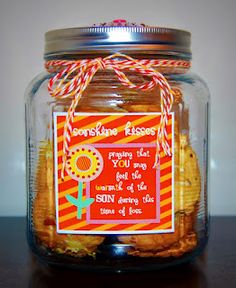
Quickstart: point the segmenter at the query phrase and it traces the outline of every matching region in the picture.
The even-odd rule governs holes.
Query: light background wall
[[[101,0],[97,1],[87,0],[0,0],[0,182],[0,215],[26,215],[25,171],[24,114],[24,90],[31,79],[43,69],[44,32],[51,29],[86,25],[108,21],[118,18],[124,18],[133,22],[141,22],[151,25],[163,26],[186,29],[192,32],[193,70],[202,76],[208,84],[212,95],[211,132],[211,181],[210,206],[212,214],[236,214],[236,154],[235,150],[236,136],[235,128],[236,124],[235,110],[236,102],[235,88],[236,78],[235,73],[236,15],[236,0],[200,0],[196,1],[186,0],[147,0],[143,1],[123,0],[116,1],[110,0]]]

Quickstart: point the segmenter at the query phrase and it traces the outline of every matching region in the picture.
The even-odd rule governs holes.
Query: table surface
[[[194,263],[182,265],[169,269],[152,272],[115,274],[93,273],[87,273],[74,270],[50,268],[38,262],[29,250],[26,240],[26,227],[25,218],[20,217],[4,218],[0,218],[1,243],[0,248],[0,288],[11,287],[79,287],[83,286],[100,288],[113,287],[163,287],[178,287],[182,288],[201,287],[222,287],[227,288],[236,287],[236,217],[212,217],[211,224],[210,239],[204,255],[197,259]]]

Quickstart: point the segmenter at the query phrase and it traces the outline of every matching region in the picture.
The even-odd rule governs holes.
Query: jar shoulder
[[[208,102],[210,99],[210,92],[208,87],[204,79],[197,74],[191,71],[188,72],[183,74],[177,74],[171,75],[170,80],[176,82],[184,87],[186,88],[184,89],[189,89],[194,92],[195,92],[200,95],[204,96],[204,97]]]
[[[190,71],[182,74],[171,74],[165,75],[171,86],[175,87],[176,85],[186,92],[195,96],[203,97],[206,102],[210,101],[210,95],[209,90],[206,83],[200,76]],[[130,90],[126,87],[120,83],[115,75],[109,75],[113,77],[110,77],[106,72],[105,74],[97,73],[93,80],[87,88],[84,94],[89,94],[91,98],[93,94],[96,98],[98,93],[100,98],[104,96],[114,97],[118,95],[121,96]],[[33,100],[39,96],[44,98],[49,96],[46,92],[49,79],[53,77],[53,74],[51,74],[46,71],[39,73],[36,77],[34,77],[26,89],[25,95],[25,99],[26,103]],[[143,83],[147,80],[136,76],[133,82]],[[137,93],[137,95],[146,94],[142,96],[152,92],[136,91],[136,92],[132,89],[133,93]],[[50,98],[46,100],[50,102]]]
[[[30,82],[26,88],[25,93],[25,102],[26,102],[33,98],[42,87],[45,82],[49,80],[52,76],[52,75],[45,71],[43,71],[35,76]]]

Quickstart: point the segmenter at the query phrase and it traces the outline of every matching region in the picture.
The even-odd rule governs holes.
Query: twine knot
[[[95,60],[98,64],[100,69],[105,70],[106,68],[106,64],[103,58],[99,57],[100,58],[96,58]]]

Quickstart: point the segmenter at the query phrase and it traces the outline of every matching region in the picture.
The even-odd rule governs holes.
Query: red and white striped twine
[[[186,68],[190,68],[190,62],[183,60],[174,60],[162,59],[158,60],[148,59],[139,60],[123,54],[116,53],[105,58],[101,58],[77,60],[57,60],[47,61],[45,65],[46,68],[49,73],[56,73],[49,81],[48,86],[48,90],[51,96],[59,99],[71,97],[72,101],[66,117],[64,128],[63,141],[63,157],[61,174],[61,178],[64,179],[64,175],[67,157],[71,140],[72,128],[75,110],[82,95],[82,94],[91,81],[96,72],[101,69],[113,70],[121,83],[131,89],[146,90],[150,90],[159,84],[161,101],[161,117],[157,134],[157,152],[154,166],[156,167],[159,161],[159,154],[162,147],[165,155],[171,156],[171,150],[167,138],[167,133],[166,128],[169,114],[171,110],[173,102],[173,97],[174,93],[165,77],[154,68],[161,67]],[[140,85],[136,85],[129,80],[123,71],[124,70],[133,71],[137,73],[149,76],[151,80]]]

